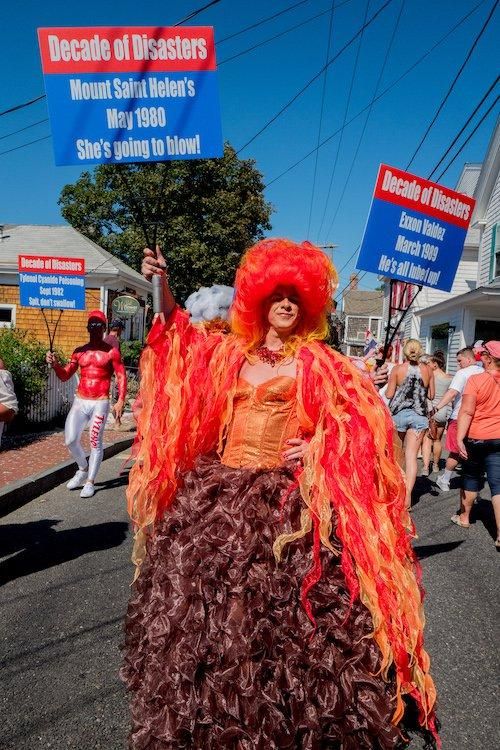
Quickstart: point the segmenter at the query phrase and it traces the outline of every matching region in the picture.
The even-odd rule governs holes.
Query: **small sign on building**
[[[62,257],[52,257],[32,255],[18,255],[20,305],[30,307],[57,310],[85,310],[85,262],[84,258]]]
[[[370,210],[357,262],[356,268],[410,283],[447,291],[451,290],[464,245],[465,238],[475,205],[473,198],[385,164],[380,166]]]
[[[140,303],[136,298],[129,295],[122,295],[115,298],[112,303],[112,311],[114,316],[130,318],[134,317],[140,309]]]

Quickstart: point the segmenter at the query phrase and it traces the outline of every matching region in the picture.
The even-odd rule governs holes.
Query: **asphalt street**
[[[77,492],[69,493],[63,485],[0,519],[0,711],[0,749],[5,750],[30,750],[50,748],[54,750],[123,750],[126,746],[128,715],[126,696],[118,678],[122,625],[132,572],[130,561],[131,545],[124,499],[126,476],[118,477],[124,456],[115,456],[102,463],[99,490],[91,500],[81,500]],[[498,719],[498,567],[500,557],[493,544],[492,512],[487,490],[476,508],[476,521],[469,531],[456,527],[448,521],[457,507],[458,490],[440,495],[427,479],[420,478],[417,491],[421,496],[413,513],[419,536],[415,545],[423,565],[427,617],[426,640],[439,693],[439,712],[444,750],[497,750],[500,746]],[[422,747],[415,740],[412,750]]]

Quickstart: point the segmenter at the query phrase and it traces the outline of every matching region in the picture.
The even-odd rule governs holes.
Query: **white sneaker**
[[[87,481],[84,485],[80,495],[81,498],[88,498],[93,496],[95,492],[95,490],[94,483],[92,482]]]
[[[78,470],[74,476],[67,483],[66,487],[71,490],[75,489],[84,485],[88,475],[88,472],[85,470]]]
[[[436,483],[441,490],[446,492],[450,490],[450,482],[445,480],[444,475],[440,475],[435,479]]]

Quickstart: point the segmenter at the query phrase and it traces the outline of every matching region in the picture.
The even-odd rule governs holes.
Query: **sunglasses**
[[[93,321],[89,322],[87,326],[89,329],[104,328],[106,327],[104,323],[102,322],[94,321],[92,322]]]

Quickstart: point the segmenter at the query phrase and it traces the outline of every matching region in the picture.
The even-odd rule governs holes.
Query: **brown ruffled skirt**
[[[292,469],[266,470],[240,470],[227,467],[210,457],[203,457],[186,477],[173,505],[151,539],[128,609],[122,677],[131,693],[132,727],[129,747],[135,750],[197,749],[270,750],[274,748],[310,750],[390,750],[404,745],[400,731],[392,725],[395,687],[379,675],[380,653],[372,637],[371,614],[358,600],[351,608],[339,559],[325,549],[322,553],[323,577],[309,594],[318,625],[315,633],[300,602],[300,586],[311,565],[311,535],[286,546],[281,563],[276,563],[271,546],[279,534],[299,528],[302,503],[295,489],[281,511],[282,494],[293,481]]]

